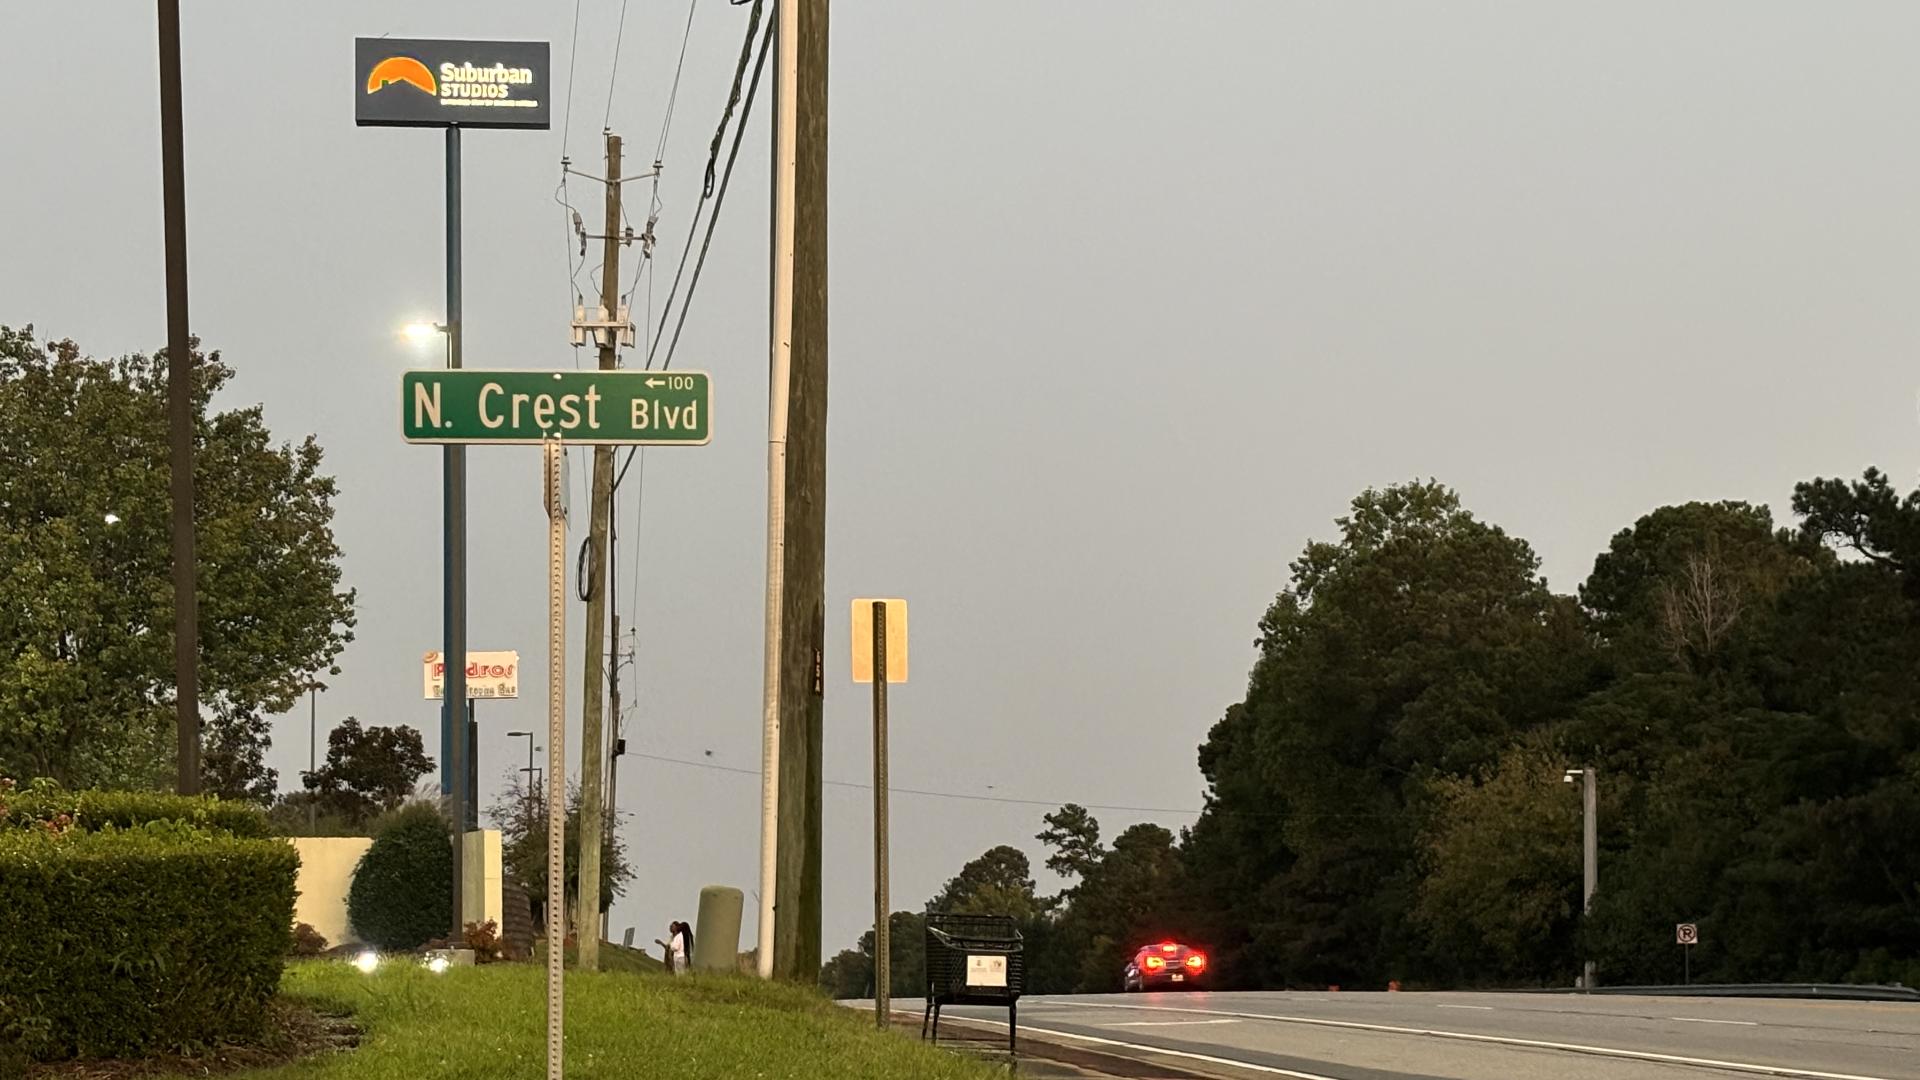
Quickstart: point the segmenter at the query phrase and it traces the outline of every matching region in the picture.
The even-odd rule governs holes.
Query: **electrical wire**
[[[628,5],[627,0],[622,0],[621,8],[616,37],[616,43],[612,68],[610,75],[605,116],[602,128],[610,127],[611,112],[621,55],[624,32],[624,23],[626,18]]]
[[[735,136],[708,221],[707,228],[675,329],[661,370],[670,368],[709,250],[737,158],[772,37],[773,23],[769,24],[763,37],[750,88],[742,110],[740,124],[736,127]],[[658,336],[654,342],[657,349]]]
[[[888,793],[933,798],[1058,808],[1071,800],[1042,800],[896,787],[889,785]],[[628,755],[657,762],[759,777],[760,770],[676,758],[630,750]],[[1193,809],[1080,803],[1085,809],[1115,812],[1200,816],[1202,811]],[[871,783],[823,780],[825,786],[872,791]]]

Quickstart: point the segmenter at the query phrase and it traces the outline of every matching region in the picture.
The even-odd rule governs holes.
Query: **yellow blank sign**
[[[887,599],[867,598],[852,601],[851,636],[852,677],[854,682],[864,684],[873,682],[873,652],[874,630],[873,608],[876,603],[885,603],[886,643],[886,682],[890,684],[906,683],[908,676],[908,644],[907,605],[903,599]]]

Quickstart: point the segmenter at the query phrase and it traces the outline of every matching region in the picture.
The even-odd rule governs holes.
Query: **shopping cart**
[[[1009,1013],[1008,1051],[1015,1048],[1017,1027],[1017,1000],[1024,988],[1024,943],[1015,920],[1009,916],[930,913],[926,916],[925,957],[928,983],[922,1037],[937,1043],[940,1013],[944,1004],[1005,1006]]]

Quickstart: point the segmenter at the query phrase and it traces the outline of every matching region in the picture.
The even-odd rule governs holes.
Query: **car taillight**
[[[1176,954],[1179,950],[1179,945],[1170,943],[1160,945],[1161,952],[1167,954]]]
[[[1159,971],[1167,965],[1165,959],[1157,955],[1150,955],[1145,958],[1144,964],[1147,970],[1152,971]]]
[[[1205,968],[1207,961],[1206,957],[1203,953],[1197,952],[1193,952],[1185,961],[1187,967],[1197,972]]]

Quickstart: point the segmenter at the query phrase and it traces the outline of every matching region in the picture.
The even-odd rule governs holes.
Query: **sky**
[[[1920,246],[1920,7],[1897,3],[1105,3],[837,4],[832,22],[825,878],[827,954],[851,944],[873,917],[869,695],[848,680],[848,600],[901,596],[910,604],[912,680],[891,694],[893,906],[915,908],[974,854],[1010,842],[1040,860],[1040,814],[1069,799],[1093,806],[1108,836],[1137,821],[1189,825],[1203,798],[1194,749],[1244,686],[1257,621],[1298,555],[1367,486],[1431,477],[1456,487],[1471,510],[1532,542],[1555,589],[1574,590],[1612,534],[1659,505],[1699,498],[1766,502],[1784,523],[1794,482],[1879,465],[1909,485],[1920,444],[1913,359]],[[356,34],[548,40],[560,78],[551,132],[475,131],[464,139],[466,365],[569,368],[592,360],[567,344],[572,294],[598,279],[570,264],[558,160],[599,173],[603,123],[628,140],[627,172],[646,168],[663,137],[658,263],[634,295],[663,303],[745,27],[746,7],[696,0],[671,126],[664,125],[688,5],[583,0],[576,43],[571,5],[473,2],[270,4],[187,3],[182,35],[192,328],[236,370],[225,404],[260,404],[278,437],[317,435],[340,486],[335,524],[360,623],[318,708],[321,731],[340,718],[421,727],[437,758],[437,706],[421,698],[421,653],[440,647],[440,454],[400,441],[395,406],[401,372],[435,362],[395,329],[442,313],[442,147],[437,132],[353,126],[352,41]],[[712,445],[648,453],[642,503],[622,501],[619,603],[638,637],[619,799],[637,882],[615,906],[614,928],[649,943],[711,883],[745,889],[750,944],[757,877],[764,549],[769,102],[761,98],[674,364],[715,379]],[[99,356],[165,344],[155,30],[151,5],[29,2],[0,6],[0,39],[18,43],[0,69],[0,323],[71,337]],[[470,452],[470,644],[522,653],[521,699],[480,704],[482,787],[500,794],[527,751],[507,730],[544,727],[545,534],[536,450],[486,447]],[[309,749],[307,707],[277,721],[270,763],[294,786]],[[568,687],[577,767],[581,605],[575,604]],[[569,197],[594,220],[601,191],[575,180]],[[643,219],[654,189],[634,185],[630,218]]]

